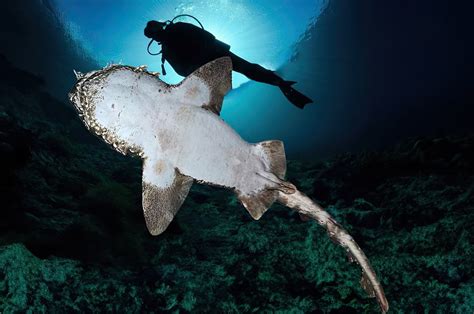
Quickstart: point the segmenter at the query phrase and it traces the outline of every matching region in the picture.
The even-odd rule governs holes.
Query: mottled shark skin
[[[122,65],[110,65],[101,70],[84,74],[75,72],[78,79],[69,96],[87,128],[102,139],[120,153],[138,156],[143,160],[143,185],[142,201],[146,225],[152,235],[157,235],[165,231],[184,201],[193,182],[224,187],[234,190],[243,205],[254,219],[259,219],[272,204],[277,201],[297,211],[301,214],[314,219],[327,230],[330,237],[346,249],[351,261],[356,261],[362,268],[362,286],[372,296],[376,297],[383,313],[388,310],[388,304],[381,286],[366,256],[347,231],[323,209],[285,180],[286,168],[286,158],[282,141],[266,141],[254,144],[247,143],[227,124],[219,116],[224,96],[231,87],[231,77],[232,65],[229,58],[224,57],[204,65],[177,85],[169,85],[160,80],[157,73],[148,72],[145,67],[134,67]]]

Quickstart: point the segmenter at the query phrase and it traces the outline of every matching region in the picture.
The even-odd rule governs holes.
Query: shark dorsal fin
[[[231,81],[232,63],[230,57],[222,57],[206,64],[195,71],[185,79],[177,86],[179,91],[184,93],[189,102],[196,103],[218,115],[220,114],[223,99],[225,94],[231,89],[232,85]]]

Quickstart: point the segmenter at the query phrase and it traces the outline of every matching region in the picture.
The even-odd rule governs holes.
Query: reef
[[[71,108],[45,92],[43,78],[16,68],[2,56],[0,66],[5,74],[0,79],[0,234],[0,312],[80,312],[85,311],[170,312],[277,312],[350,313],[378,312],[377,303],[366,296],[359,284],[359,268],[347,261],[344,251],[332,243],[316,223],[301,221],[298,215],[276,204],[258,221],[253,221],[232,193],[222,189],[195,184],[175,221],[163,235],[152,237],[147,233],[141,208],[141,164],[139,160],[122,156],[88,133]],[[410,138],[395,146],[376,151],[341,154],[325,161],[289,161],[288,179],[325,207],[348,229],[368,255],[384,287],[393,312],[473,312],[474,305],[474,134]]]

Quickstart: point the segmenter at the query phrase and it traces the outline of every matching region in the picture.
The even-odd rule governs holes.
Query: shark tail
[[[365,254],[352,237],[331,215],[308,197],[297,189],[294,185],[285,180],[286,168],[286,159],[284,151],[283,143],[279,141],[266,141],[255,144],[256,151],[261,157],[267,168],[265,172],[258,174],[277,184],[275,186],[266,188],[255,194],[247,195],[241,193],[237,191],[238,198],[254,219],[258,220],[275,201],[295,210],[301,215],[308,218],[313,219],[326,229],[331,240],[340,245],[345,249],[351,262],[357,262],[362,269],[362,276],[360,283],[363,289],[372,297],[376,297],[382,312],[387,313],[389,305],[384,293],[383,288],[378,279],[374,270]]]
[[[331,240],[340,245],[346,250],[350,261],[358,263],[362,269],[362,276],[360,283],[363,289],[368,293],[370,297],[376,297],[382,312],[385,313],[388,311],[389,305],[384,293],[383,289],[378,279],[374,270],[365,254],[352,237],[339,223],[332,218],[330,214],[294,187],[294,192],[282,191],[278,191],[278,201],[284,205],[295,210],[300,214],[313,219],[326,229]]]
[[[286,173],[286,157],[283,142],[275,140],[271,141],[265,141],[255,144],[256,153],[260,155],[266,167],[266,172],[264,175],[270,180],[277,183],[278,185],[285,184],[284,180]],[[257,220],[264,214],[277,199],[278,194],[276,189],[264,189],[257,194],[247,195],[243,194],[237,191],[238,198],[253,218]]]

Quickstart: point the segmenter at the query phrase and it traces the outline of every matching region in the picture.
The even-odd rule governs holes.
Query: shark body
[[[219,117],[223,97],[231,87],[232,64],[229,58],[220,58],[201,67],[177,85],[169,85],[158,79],[156,73],[149,72],[143,67],[133,67],[121,65],[112,65],[98,71],[77,75],[78,79],[69,96],[88,129],[123,154],[139,155],[143,160],[143,184],[142,201],[146,225],[152,235],[158,235],[166,229],[183,203],[194,181],[233,189],[241,202],[254,219],[259,219],[276,200],[314,219],[328,230],[329,236],[345,248],[352,259],[362,267],[363,275],[361,283],[369,294],[376,296],[383,312],[388,311],[388,304],[380,284],[365,255],[352,238],[329,214],[296,189],[294,185],[284,180],[286,171],[286,161],[283,143],[279,141],[266,141],[254,144],[247,143]]]
[[[87,127],[122,154],[136,154],[143,158],[143,203],[147,227],[153,235],[161,234],[172,220],[185,198],[194,179],[200,182],[234,189],[242,202],[254,218],[258,219],[271,204],[276,196],[273,190],[286,185],[282,180],[286,170],[286,163],[283,145],[281,141],[270,141],[254,144],[247,143],[219,117],[223,96],[231,87],[230,75],[232,66],[229,58],[221,58],[202,67],[178,85],[168,85],[144,69],[120,65],[112,65],[102,70],[89,73],[81,77],[70,94],[70,98]]]

